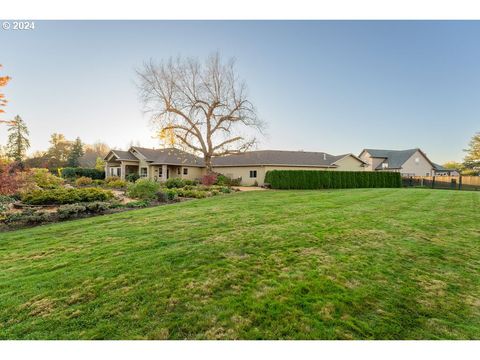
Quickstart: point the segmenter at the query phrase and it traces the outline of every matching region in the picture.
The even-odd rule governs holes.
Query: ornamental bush
[[[70,205],[63,205],[57,208],[57,214],[60,219],[67,219],[76,217],[85,213],[87,208],[83,205],[79,204],[72,204]]]
[[[266,172],[265,181],[274,189],[324,189],[347,188],[388,188],[401,187],[401,174],[397,172],[374,172],[325,171],[300,170],[275,170]]]
[[[156,198],[156,195],[160,187],[159,183],[149,179],[140,179],[132,184],[128,184],[127,195],[132,198],[135,198],[143,200],[152,200]]]
[[[48,169],[40,168],[31,168],[30,172],[34,182],[37,186],[43,189],[52,189],[57,188],[64,183],[64,179],[63,179],[52,174]]]
[[[187,185],[183,179],[179,178],[170,178],[165,182],[165,186],[170,189],[175,188],[181,188]]]
[[[66,204],[70,204],[83,202],[104,201],[111,199],[114,195],[109,191],[96,188],[83,188],[79,189],[71,188],[73,189],[58,188],[60,189],[42,190],[36,190],[25,193],[22,197],[22,202],[32,205],[43,205]]]
[[[82,176],[77,179],[76,178],[75,184],[78,186],[83,186],[90,185],[94,182],[93,181],[91,178]]]
[[[114,181],[109,181],[107,184],[108,187],[113,188],[117,188],[121,189],[126,187],[127,186],[127,182],[123,180],[116,180]]]

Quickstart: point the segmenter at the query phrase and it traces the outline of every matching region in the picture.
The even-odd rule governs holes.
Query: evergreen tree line
[[[29,132],[28,128],[25,122],[18,114],[14,119],[8,123],[8,141],[2,152],[0,150],[0,157],[19,163],[22,167],[39,168],[47,168],[54,172],[59,168],[68,167],[79,167],[96,168],[103,171],[104,165],[103,157],[107,154],[110,149],[105,143],[96,143],[92,145],[83,143],[79,137],[72,141],[65,138],[64,134],[55,133],[51,135],[49,148],[44,151],[36,151],[31,156],[27,156],[27,151],[30,147]]]

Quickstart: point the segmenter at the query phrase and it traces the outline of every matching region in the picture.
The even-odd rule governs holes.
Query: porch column
[[[109,166],[107,161],[105,164],[105,178],[109,176],[110,167]]]
[[[125,175],[126,167],[124,163],[122,162],[120,167],[121,169],[121,173],[120,175],[122,176],[120,176],[122,180],[125,180]]]
[[[161,180],[164,181],[168,180],[167,179],[167,165],[162,165],[162,176]]]

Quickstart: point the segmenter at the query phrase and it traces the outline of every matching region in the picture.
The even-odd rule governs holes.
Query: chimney
[[[326,160],[326,153],[323,153],[323,160]]]

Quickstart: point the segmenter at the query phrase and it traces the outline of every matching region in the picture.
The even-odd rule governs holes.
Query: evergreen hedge
[[[304,170],[275,170],[266,172],[265,183],[270,184],[273,189],[325,189],[348,188],[388,188],[401,187],[402,183],[401,174],[397,172],[378,172],[364,171],[360,172],[348,171],[326,171]]]
[[[93,179],[101,180],[105,179],[105,171],[101,171],[93,168],[69,167],[66,167],[66,168],[61,169],[61,176],[64,178],[72,178],[87,177]]]

